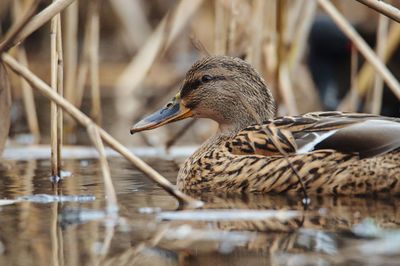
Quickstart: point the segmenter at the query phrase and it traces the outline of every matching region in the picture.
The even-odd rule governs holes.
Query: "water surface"
[[[326,197],[312,198],[310,206],[305,211],[299,199],[285,196],[238,195],[234,196],[206,194],[196,196],[207,202],[204,209],[176,211],[177,205],[175,200],[155,185],[122,158],[111,158],[110,163],[120,209],[118,216],[107,216],[104,212],[105,207],[104,190],[100,168],[96,159],[64,160],[64,170],[73,174],[66,177],[58,187],[54,187],[49,180],[49,160],[4,161],[0,168],[0,255],[0,265],[302,265],[397,265],[400,260],[400,216],[398,198],[338,198]],[[180,165],[173,160],[162,160],[157,157],[146,161],[174,183]]]

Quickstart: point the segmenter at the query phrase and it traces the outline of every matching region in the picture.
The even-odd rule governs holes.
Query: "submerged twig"
[[[182,204],[193,208],[200,207],[203,202],[196,200],[180,191],[165,178],[135,155],[130,152],[126,147],[121,144],[110,135],[106,131],[94,124],[92,120],[73,105],[55,92],[42,80],[35,75],[28,69],[7,54],[3,54],[2,57],[3,61],[16,73],[22,76],[35,88],[46,97],[53,101],[62,108],[81,124],[87,127],[91,125],[97,128],[102,139],[113,149],[119,153],[134,165],[149,178],[178,200]]]
[[[103,178],[105,189],[106,198],[107,206],[107,213],[115,213],[118,209],[117,199],[115,190],[112,182],[109,165],[108,164],[102,139],[101,139],[98,128],[93,124],[87,125],[87,131],[94,145],[97,150],[99,155],[99,159],[102,171]]]

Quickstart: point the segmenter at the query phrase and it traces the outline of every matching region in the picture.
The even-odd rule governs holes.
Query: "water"
[[[53,187],[49,180],[49,160],[5,161],[0,168],[0,265],[224,265],[398,265],[400,260],[400,216],[398,198],[310,198],[309,208],[304,212],[300,197],[245,195],[232,196],[208,194],[198,196],[207,203],[204,209],[176,211],[176,201],[150,181],[122,158],[110,158],[110,165],[120,207],[119,216],[105,215],[104,189],[99,165],[95,159],[69,159],[64,161],[64,170],[72,174],[65,177],[59,187]],[[175,161],[149,157],[146,161],[170,180],[174,182],[179,166]]]

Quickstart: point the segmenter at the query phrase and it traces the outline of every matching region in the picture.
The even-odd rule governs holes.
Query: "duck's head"
[[[218,122],[221,133],[238,131],[250,125],[258,122],[258,119],[263,121],[273,117],[275,112],[274,100],[270,91],[266,86],[263,80],[253,67],[242,59],[225,56],[213,56],[202,59],[195,63],[187,73],[182,87],[175,97],[161,109],[145,118],[136,124],[131,129],[131,133],[153,129],[169,123],[184,119],[189,117],[200,118],[208,118]]]

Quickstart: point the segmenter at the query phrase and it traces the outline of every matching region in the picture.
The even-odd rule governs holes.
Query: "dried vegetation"
[[[106,1],[94,0],[86,1],[66,0],[42,1],[38,0],[1,1],[0,14],[14,14],[8,19],[12,22],[0,39],[0,50],[2,62],[18,75],[18,80],[0,66],[0,152],[7,137],[10,107],[10,90],[8,79],[12,80],[13,91],[21,91],[29,129],[36,144],[41,141],[33,88],[51,101],[51,127],[47,130],[51,131],[52,163],[52,175],[59,178],[62,165],[61,152],[64,134],[74,134],[76,122],[86,128],[91,141],[98,151],[109,203],[107,209],[112,212],[118,209],[104,147],[104,142],[123,156],[182,203],[199,206],[199,202],[180,192],[166,179],[133,154],[114,138],[100,127],[105,116],[102,112],[101,93],[111,93],[100,88],[114,88],[113,97],[119,120],[114,126],[118,129],[123,124],[127,129],[133,120],[142,116],[153,104],[160,104],[172,95],[187,68],[195,57],[208,54],[226,54],[243,57],[257,68],[271,86],[278,102],[279,114],[293,114],[319,109],[318,97],[304,62],[309,32],[317,12],[325,12],[353,43],[352,58],[351,88],[339,107],[342,111],[355,111],[358,100],[366,98],[368,111],[379,113],[382,105],[382,90],[384,82],[400,99],[400,84],[385,64],[396,51],[400,40],[399,11],[396,7],[380,1],[356,0],[368,6],[358,5],[360,9],[372,8],[380,13],[377,29],[377,44],[374,51],[364,40],[337,7],[330,0],[189,0],[156,2],[113,0]],[[24,47],[31,43],[48,42],[48,50],[27,53]],[[196,123],[191,122],[184,125],[172,138],[168,138],[167,146],[171,145]],[[85,115],[81,110],[86,87],[90,96],[90,115]],[[38,67],[39,54],[47,53],[49,67]],[[24,40],[43,27],[47,27],[47,33],[36,34],[32,39]],[[365,58],[365,63],[358,69],[358,53]],[[144,87],[163,87],[158,91],[144,91]],[[102,33],[111,37],[104,46]],[[148,135],[141,135],[147,144],[152,142]],[[369,14],[376,12],[369,9]],[[63,111],[68,115],[63,118]]]

